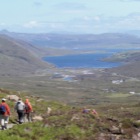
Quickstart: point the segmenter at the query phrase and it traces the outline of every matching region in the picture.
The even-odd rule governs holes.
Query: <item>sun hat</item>
[[[6,101],[6,99],[4,98],[2,98],[2,101]]]

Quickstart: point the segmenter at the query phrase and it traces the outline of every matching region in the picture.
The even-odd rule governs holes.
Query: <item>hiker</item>
[[[23,121],[24,115],[25,105],[20,97],[19,99],[15,106],[15,110],[17,111],[19,124],[21,124],[25,121]]]
[[[91,114],[95,115],[99,115],[98,114],[95,109],[92,109],[91,112]]]
[[[25,104],[24,117],[24,122],[27,117],[28,122],[31,122],[31,114],[33,111],[31,103],[30,104],[29,99],[27,99],[25,100]]]
[[[0,105],[0,119],[2,130],[3,130],[7,129],[7,125],[9,121],[10,111],[10,109],[7,103],[6,104],[6,99],[4,98],[2,98],[2,101]]]
[[[96,110],[94,109],[91,110],[91,115],[95,117],[93,118],[99,119],[99,116]]]
[[[91,110],[84,107],[82,111],[82,113],[88,114],[90,111]]]

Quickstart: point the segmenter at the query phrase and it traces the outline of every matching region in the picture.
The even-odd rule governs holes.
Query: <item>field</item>
[[[10,120],[8,125],[13,125],[13,127],[5,131],[0,131],[0,140],[9,140],[11,139],[16,140],[24,140],[28,139],[33,140],[73,140],[107,140],[111,139],[120,140],[138,140],[139,136],[140,122],[139,123],[140,116],[139,118],[140,110],[140,102],[127,102],[127,97],[120,93],[112,98],[116,99],[109,103],[100,104],[96,105],[90,104],[90,102],[83,107],[81,106],[77,106],[72,104],[68,105],[63,102],[49,101],[39,97],[23,93],[24,92],[17,92],[10,90],[0,89],[0,98],[6,97],[7,95],[14,94],[21,97],[23,101],[28,97],[33,107],[34,112],[32,113],[32,117],[38,116],[42,117],[42,120],[34,120],[30,123],[23,123],[22,125],[18,125],[17,119],[17,115],[13,108],[14,108],[15,102],[12,100],[6,100],[11,109],[11,113]],[[49,116],[46,112],[47,107],[51,107],[52,110]],[[97,115],[93,115],[91,112],[93,108],[97,111]],[[83,109],[87,109],[91,111],[88,113],[83,113]],[[123,102],[118,104],[118,98],[120,101],[120,98],[123,98]],[[101,102],[101,96],[97,96],[99,101]]]
[[[128,77],[121,75],[117,75],[113,73],[109,73],[106,71],[102,69],[52,69],[48,69],[45,71],[39,71],[34,75],[27,76],[21,77],[0,77],[1,81],[0,82],[0,87],[5,88],[11,90],[19,91],[25,93],[42,97],[47,100],[53,100],[62,101],[69,104],[76,105],[95,105],[104,104],[117,103],[138,102],[140,101],[139,96],[140,91],[139,88],[140,80],[137,78],[132,77]],[[65,77],[67,77],[70,76],[73,78],[70,80],[65,80]],[[117,83],[113,83],[113,81],[122,81],[123,79],[123,82]],[[129,93],[134,92],[134,95]]]
[[[139,140],[140,121],[139,123],[140,117],[139,118],[140,110],[140,93],[139,89],[140,81],[138,77],[132,77],[123,75],[119,75],[115,73],[111,73],[105,69],[59,69],[53,68],[51,69],[47,69],[43,71],[37,71],[34,75],[22,76],[18,77],[10,76],[11,77],[1,76],[0,79],[0,86],[2,89],[0,93],[0,98],[6,97],[7,94],[15,94],[19,96],[24,100],[28,97],[32,103],[34,111],[33,114],[35,116],[39,116],[43,117],[43,121],[34,121],[31,123],[25,123],[22,125],[18,125],[16,119],[16,112],[12,109],[14,105],[13,101],[8,101],[12,111],[9,124],[15,125],[12,128],[6,131],[2,131],[0,137],[1,140],[10,140],[11,138],[14,140],[24,140],[28,139],[33,140],[78,140],[107,140],[111,139],[118,140]],[[83,108],[91,109],[89,110],[95,109],[99,115],[95,116],[90,113],[86,114],[82,113]],[[46,115],[47,108],[49,105],[52,109],[50,116]]]

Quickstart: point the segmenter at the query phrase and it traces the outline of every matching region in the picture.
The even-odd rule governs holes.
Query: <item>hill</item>
[[[50,65],[45,62],[43,62],[36,54],[34,50],[33,52],[33,48],[35,50],[34,46],[22,41],[23,42],[14,39],[5,35],[0,35],[0,75],[6,76],[14,75],[18,75],[29,74],[33,73],[38,69],[42,69],[46,68]]]
[[[113,33],[95,34],[60,34],[42,33],[34,34],[22,33],[18,33],[6,31],[1,31],[0,33],[5,34],[14,38],[23,40],[32,44],[38,47],[44,47],[55,48],[72,49],[80,49],[78,50],[85,49],[83,50],[90,49],[97,49],[118,48],[124,49],[127,48],[139,48],[140,40],[137,36],[125,33],[126,34],[118,33]]]
[[[110,140],[108,139],[115,140],[137,140],[140,138],[139,134],[140,124],[139,118],[140,108],[139,103],[116,104],[112,104],[100,106],[88,106],[84,107],[70,106],[61,102],[49,101],[39,98],[35,96],[31,96],[23,93],[19,94],[15,91],[9,91],[5,89],[0,89],[0,98],[7,98],[6,102],[8,103],[11,109],[11,114],[9,122],[9,125],[12,125],[13,127],[9,129],[4,131],[0,131],[0,139],[3,140],[27,140],[25,139],[34,140]],[[24,102],[27,97],[29,99],[33,107],[34,112],[32,114],[32,122],[28,123],[26,122],[21,125],[18,124],[17,119],[17,115],[13,108],[14,108],[15,102],[12,98],[8,98],[13,94],[23,99]],[[48,106],[51,108],[51,112],[48,115],[47,110]],[[92,113],[93,108],[97,113]]]
[[[123,65],[119,67],[115,68],[108,69],[107,71],[116,73],[130,77],[138,77],[136,78],[140,77],[140,70],[139,72],[140,66],[140,51],[127,51],[129,52],[125,52],[116,54],[109,58],[103,59],[106,61],[117,62],[115,61],[123,63]]]
[[[136,61],[138,62],[128,63],[123,65],[116,68],[112,68],[107,70],[106,71],[119,74],[119,75],[123,75],[129,77],[133,77],[137,78],[135,77],[139,78],[140,76],[140,70],[139,72],[140,66],[140,61]]]

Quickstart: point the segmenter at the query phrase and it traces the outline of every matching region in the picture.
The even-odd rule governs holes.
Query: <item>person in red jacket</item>
[[[24,121],[27,117],[28,122],[31,122],[31,114],[33,111],[31,103],[30,104],[29,99],[26,99],[25,102],[25,114],[24,119],[25,117]]]
[[[9,121],[10,111],[10,109],[7,103],[6,104],[6,99],[4,98],[2,98],[2,101],[0,105],[0,119],[2,130],[7,129],[7,125]]]

